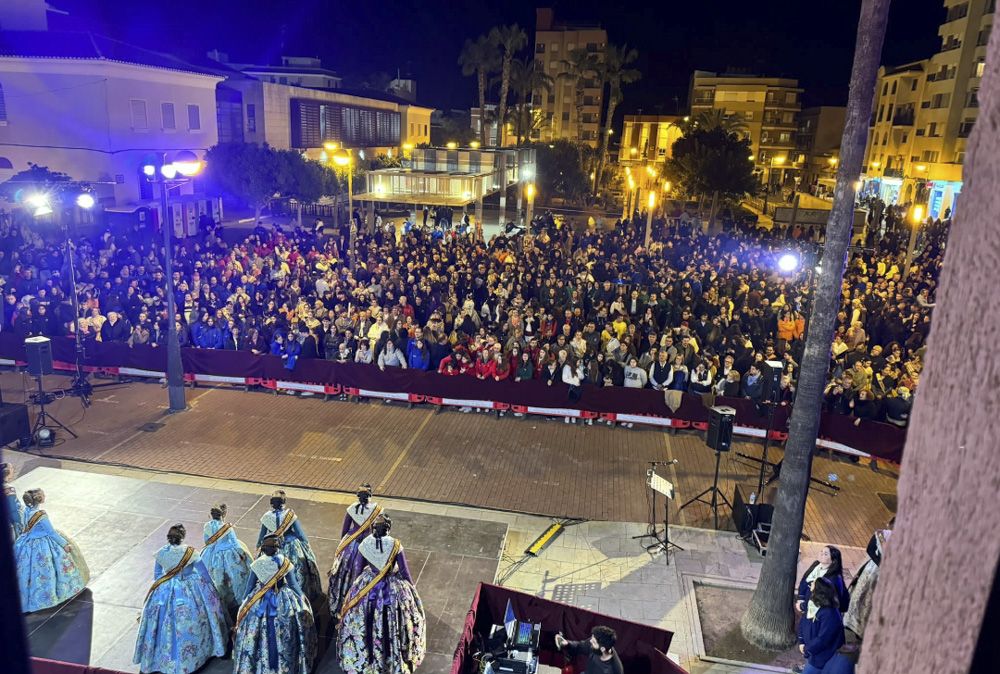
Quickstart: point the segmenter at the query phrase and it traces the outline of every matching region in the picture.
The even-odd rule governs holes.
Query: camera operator
[[[571,657],[582,655],[589,655],[583,674],[624,674],[623,666],[614,647],[616,640],[616,634],[614,630],[605,626],[595,626],[592,630],[590,640],[572,641],[565,639],[560,631],[555,637],[555,644],[558,649],[563,651]]]

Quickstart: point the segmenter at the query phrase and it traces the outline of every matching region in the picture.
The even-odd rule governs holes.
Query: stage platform
[[[218,490],[126,477],[69,470],[44,466],[45,459],[28,460],[14,483],[19,493],[38,486],[46,491],[46,509],[56,527],[73,538],[82,550],[93,574],[88,588],[81,596],[57,609],[26,616],[32,655],[123,672],[138,672],[132,658],[141,604],[152,579],[153,555],[164,543],[167,529],[177,521],[186,525],[189,543],[201,549],[201,532],[211,504],[224,501],[240,538],[253,549],[259,529],[259,517],[267,508],[267,487],[249,484],[247,491]],[[447,672],[477,583],[494,581],[508,525],[502,523],[394,510],[386,507],[393,519],[393,534],[402,541],[428,617],[428,655],[420,672]],[[288,501],[301,520],[324,574],[331,564],[342,526],[345,504],[292,498]],[[201,672],[219,674],[232,671],[231,659],[212,660]],[[319,663],[317,674],[340,672],[330,649]]]

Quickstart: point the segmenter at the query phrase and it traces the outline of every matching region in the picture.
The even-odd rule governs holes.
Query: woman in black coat
[[[806,611],[813,582],[818,578],[823,577],[829,580],[834,589],[837,596],[839,608],[842,613],[847,611],[849,604],[849,595],[846,584],[843,578],[842,555],[838,548],[831,546],[826,546],[820,550],[817,560],[813,562],[800,579],[795,607],[798,612],[802,613]]]
[[[807,660],[805,666],[801,671],[805,674],[821,674],[827,663],[844,643],[844,631],[841,613],[838,609],[837,591],[829,578],[819,577],[813,582],[805,613],[799,623],[798,632],[799,650]]]

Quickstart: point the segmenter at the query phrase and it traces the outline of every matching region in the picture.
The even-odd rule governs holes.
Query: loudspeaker
[[[783,370],[783,363],[780,361],[765,361],[761,367],[762,379],[762,402],[778,402],[780,395],[780,382]]]
[[[51,346],[51,342],[47,337],[39,336],[26,338],[24,344],[25,347],[28,373],[37,377],[44,375],[52,374],[53,370],[53,363]]]
[[[709,409],[710,418],[706,438],[706,444],[714,450],[722,452],[730,450],[735,417],[735,409],[727,406],[716,406]]]
[[[6,403],[0,406],[0,447],[16,442],[25,437],[30,437],[31,431],[27,405],[23,404]]]
[[[732,515],[734,526],[741,536],[748,536],[753,528],[754,524],[771,524],[774,510],[773,502],[777,491],[776,487],[765,488],[764,498],[758,495],[755,504],[749,504],[749,496],[755,489],[756,485],[744,485],[736,484],[734,489]]]

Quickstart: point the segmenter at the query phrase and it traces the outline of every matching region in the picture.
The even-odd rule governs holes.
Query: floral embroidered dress
[[[373,501],[366,504],[356,502],[347,509],[342,530],[342,537],[335,554],[334,562],[328,575],[328,592],[330,612],[334,617],[338,617],[344,601],[357,575],[363,567],[358,550],[359,543],[371,532],[371,526],[384,509]]]
[[[206,566],[230,618],[234,618],[242,599],[242,594],[250,575],[251,554],[245,545],[238,538],[231,524],[213,519],[206,523],[203,531],[205,546],[201,553],[201,560]]]
[[[338,640],[341,667],[346,674],[412,674],[423,661],[426,649],[426,622],[423,606],[415,588],[400,543],[387,535],[379,539],[368,535],[359,546],[359,563],[361,568],[347,596],[342,609]]]
[[[233,674],[308,674],[312,667],[317,649],[317,637],[312,609],[296,578],[292,561],[280,553],[272,557],[263,555],[253,562],[238,617],[233,654]]]
[[[298,583],[309,600],[314,605],[321,601],[323,593],[320,576],[315,556],[310,546],[309,541],[296,517],[291,509],[283,508],[279,510],[270,510],[261,517],[261,527],[257,543],[258,550],[266,535],[280,535],[283,540],[281,551],[293,564]]]
[[[155,555],[154,582],[147,595],[139,627],[133,661],[140,666],[140,672],[161,672],[165,674],[188,674],[200,668],[211,657],[223,657],[226,653],[229,638],[227,615],[209,573],[195,549],[185,545],[165,545]]]
[[[77,545],[53,527],[45,511],[37,508],[29,508],[24,512],[23,531],[13,544],[17,570],[22,611],[28,613],[47,609],[68,601],[84,590],[89,580],[89,570]]]

